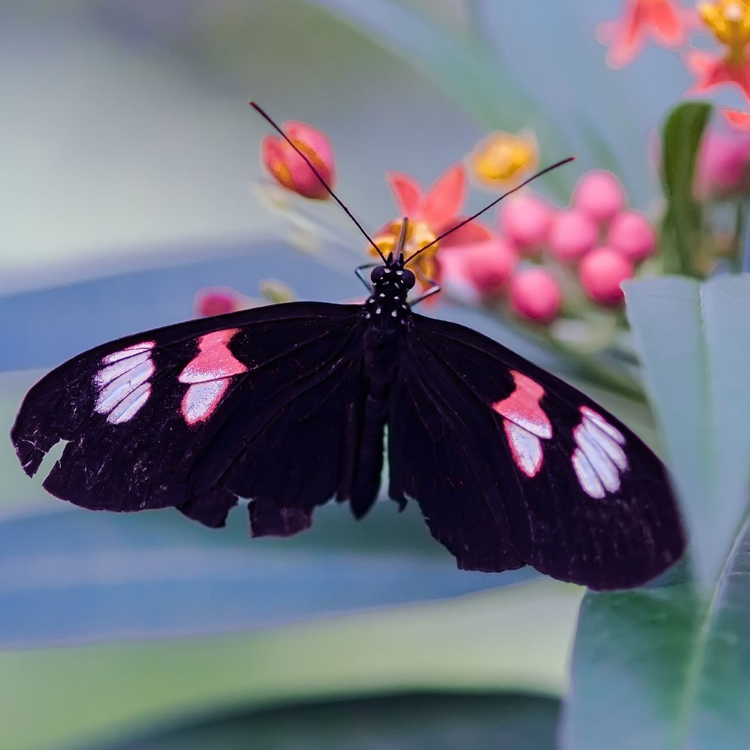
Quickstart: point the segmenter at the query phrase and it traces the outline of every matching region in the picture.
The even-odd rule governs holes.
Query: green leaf
[[[572,666],[572,685],[566,704],[562,726],[563,747],[572,750],[628,750],[632,748],[663,748],[667,750],[743,750],[750,745],[750,713],[747,702],[750,695],[750,523],[746,521],[711,591],[700,597],[686,579],[680,584],[607,594],[586,594],[582,607]]]
[[[559,695],[566,685],[566,666],[581,595],[580,588],[545,579],[451,601],[326,620],[259,632],[212,638],[117,643],[38,650],[0,652],[0,720],[4,747],[22,750],[64,746],[123,731],[136,732],[160,722],[184,720],[201,713],[285,701],[399,691],[472,690],[501,690]]]
[[[667,199],[667,209],[661,232],[660,245],[665,272],[693,275],[697,272],[695,262],[698,255],[701,231],[701,204],[692,196],[697,157],[703,133],[712,112],[712,105],[704,102],[689,101],[681,104],[674,108],[668,117],[664,127],[662,139],[662,168],[664,192]]]
[[[457,748],[528,748],[554,750],[559,703],[551,698],[497,694],[396,694],[387,696],[291,705],[212,718],[196,723],[194,719],[183,725],[155,731],[151,734],[130,740],[97,743],[86,750],[204,750],[209,747],[224,750],[244,750],[251,748],[282,750],[349,750],[354,747],[360,750],[453,750]]]
[[[630,282],[625,285],[628,316],[643,366],[645,379],[664,438],[666,454],[691,540],[692,560],[696,577],[705,589],[712,585],[725,560],[746,507],[750,454],[750,275],[716,277],[704,283],[682,278],[662,278]]]

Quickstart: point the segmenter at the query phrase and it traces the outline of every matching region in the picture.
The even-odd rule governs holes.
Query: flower
[[[510,304],[515,313],[537,323],[549,323],[558,317],[562,304],[562,293],[560,285],[555,277],[547,270],[540,268],[531,268],[520,271],[512,277],[510,292]]]
[[[456,258],[460,268],[453,267],[483,296],[493,296],[504,290],[510,278],[517,263],[517,254],[512,244],[502,237],[497,236],[490,239],[461,248],[453,248],[446,251],[443,256],[447,259]]]
[[[557,259],[565,263],[576,263],[593,247],[597,240],[598,234],[598,227],[588,213],[575,208],[560,210],[553,219],[549,234],[549,245],[550,249]]]
[[[516,134],[497,131],[478,142],[466,160],[468,170],[478,184],[496,190],[504,190],[520,182],[522,178],[537,167],[539,160],[539,148],[534,134],[526,130]]]
[[[724,53],[717,55],[701,50],[693,50],[686,57],[687,66],[697,79],[690,93],[697,93],[722,84],[735,84],[750,100],[750,63],[746,50],[750,37],[750,0],[717,0],[713,2],[704,2],[699,7],[699,13],[705,25],[712,33],[717,41],[725,47]]]
[[[671,0],[627,0],[622,16],[618,19],[600,24],[597,33],[599,40],[608,46],[607,62],[610,67],[622,67],[630,63],[641,51],[646,37],[651,36],[661,45],[667,47],[679,47],[687,42],[687,29],[692,25],[694,14],[686,9],[681,8]]]
[[[721,112],[728,123],[733,127],[739,130],[750,131],[750,112],[747,112],[740,110],[721,108]]]
[[[696,197],[703,200],[719,197],[727,197],[746,194],[750,188],[750,133],[733,130],[723,132],[711,127],[704,135],[701,142],[696,171],[694,190]]]
[[[467,189],[465,171],[461,163],[448,168],[426,193],[415,179],[405,174],[397,172],[387,172],[386,179],[392,192],[400,217],[408,217],[409,223],[407,230],[405,253],[409,255],[431,243],[431,247],[415,259],[415,271],[421,284],[427,286],[427,280],[439,278],[439,269],[435,259],[439,248],[467,246],[490,239],[493,235],[490,229],[483,223],[475,220],[455,231],[439,242],[432,244],[438,237],[463,221],[464,217],[459,214],[465,201]],[[380,230],[373,239],[382,252],[386,255],[393,250],[401,228],[401,219],[391,222]],[[372,246],[369,251],[373,256],[378,254]]]
[[[591,300],[601,305],[610,306],[618,306],[623,300],[623,294],[621,288],[622,282],[634,275],[634,267],[632,261],[616,249],[608,247],[597,247],[584,257],[579,267],[579,280],[584,291]]]
[[[585,174],[578,182],[574,191],[572,202],[575,207],[583,211],[596,221],[602,223],[610,222],[616,214],[624,208],[626,200],[623,188],[617,177],[610,172],[602,170],[594,170]]]
[[[285,188],[306,198],[322,200],[331,197],[313,171],[304,160],[285,139],[275,135],[267,135],[261,143],[261,158],[265,167],[274,179]],[[320,131],[305,123],[289,121],[283,124],[283,130],[291,140],[307,157],[329,187],[333,187],[335,180],[335,171],[333,150],[326,136]]]
[[[549,229],[553,219],[554,211],[553,207],[530,191],[524,191],[519,194],[511,196],[500,204],[498,211],[499,228],[511,240],[522,254],[529,256],[536,256],[546,243]]]
[[[653,254],[656,248],[656,233],[648,220],[642,213],[635,211],[622,211],[615,216],[610,225],[607,234],[607,242],[608,246],[618,250],[635,264],[639,263]]]
[[[207,317],[239,311],[249,306],[250,300],[239,292],[230,287],[209,287],[198,290],[194,298],[193,307],[195,316]]]

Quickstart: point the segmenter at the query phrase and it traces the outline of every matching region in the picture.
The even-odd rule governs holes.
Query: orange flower
[[[615,20],[602,23],[597,30],[597,35],[600,41],[608,46],[607,61],[609,66],[615,68],[625,66],[638,56],[642,49],[646,38],[650,36],[664,47],[678,47],[686,43],[688,29],[694,24],[695,14],[690,10],[681,8],[671,0],[627,0],[622,16]]]
[[[431,243],[442,234],[461,222],[464,217],[459,214],[465,201],[467,189],[464,167],[458,164],[446,170],[428,191],[424,191],[418,182],[408,175],[397,172],[388,172],[386,178],[392,193],[400,216],[409,218],[405,252],[406,256]],[[421,284],[427,286],[427,280],[439,278],[439,269],[435,259],[439,247],[455,247],[473,244],[492,238],[492,231],[479,221],[474,221],[452,233],[442,241],[434,244],[415,261],[415,271]],[[385,255],[392,251],[401,228],[401,220],[397,219],[383,227],[373,239]],[[370,248],[371,255],[377,255],[375,248]]]
[[[331,197],[318,178],[299,154],[281,136],[267,135],[261,143],[261,159],[268,172],[284,187],[306,198],[323,200]],[[304,153],[328,185],[332,188],[335,178],[335,171],[333,150],[326,136],[320,131],[303,122],[285,122],[282,129],[295,145]]]
[[[690,93],[697,93],[722,84],[732,84],[738,86],[750,101],[750,61],[748,57],[747,46],[750,41],[750,0],[716,0],[716,2],[704,2],[699,7],[699,12],[705,25],[725,50],[719,55],[701,50],[693,50],[686,57],[686,64],[697,79]]]

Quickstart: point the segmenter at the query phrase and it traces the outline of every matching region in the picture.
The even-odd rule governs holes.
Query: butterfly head
[[[372,293],[366,304],[366,318],[405,320],[409,310],[407,299],[408,294],[415,284],[415,277],[412,271],[404,268],[402,257],[395,259],[389,254],[384,265],[377,266],[371,273]]]

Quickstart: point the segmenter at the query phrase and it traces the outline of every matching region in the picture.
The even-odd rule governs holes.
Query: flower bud
[[[564,209],[555,214],[551,224],[548,241],[550,249],[561,262],[573,264],[580,260],[583,255],[592,249],[597,240],[598,232],[597,226],[588,213],[575,209]]]
[[[520,316],[538,323],[551,323],[559,314],[562,303],[562,293],[560,285],[556,278],[547,270],[540,268],[530,268],[516,273],[511,280],[510,295],[511,308]]]
[[[521,253],[527,255],[533,255],[546,243],[549,230],[553,217],[553,209],[547,202],[530,192],[524,192],[519,195],[513,196],[501,203],[498,214],[500,228],[514,243]]]
[[[193,307],[195,316],[207,317],[229,313],[248,308],[249,299],[231,287],[208,287],[199,290],[194,297]]]
[[[617,214],[610,224],[607,235],[607,242],[609,246],[619,251],[636,264],[653,254],[656,247],[656,235],[652,226],[646,217],[638,211],[624,211]]]
[[[605,223],[613,219],[616,214],[624,208],[626,202],[623,187],[615,175],[610,172],[599,170],[595,170],[587,173],[579,180],[574,191],[572,202],[575,207],[586,213],[596,222]]]
[[[609,247],[598,247],[591,251],[582,261],[579,268],[579,280],[586,295],[593,301],[604,306],[618,306],[623,300],[623,293],[620,287],[622,282],[634,275],[634,266],[630,259],[617,250]]]
[[[439,257],[440,263],[445,255],[456,261],[452,264],[453,271],[462,274],[480,294],[488,296],[497,294],[504,289],[517,263],[516,251],[508,241],[498,236],[491,239],[458,248],[447,248],[442,251]],[[452,265],[445,265],[446,269]]]
[[[284,187],[306,198],[315,199],[328,199],[330,195],[310,167],[288,142],[279,136],[269,135],[264,138],[261,144],[261,158],[265,167],[274,179]],[[329,187],[333,187],[335,179],[335,171],[333,150],[326,136],[320,131],[302,122],[286,122],[283,127],[284,131],[291,140],[307,157]]]
[[[723,132],[711,129],[705,133],[700,146],[694,185],[694,193],[698,199],[703,200],[720,197],[729,197],[747,194],[750,190],[750,134],[736,131]]]

